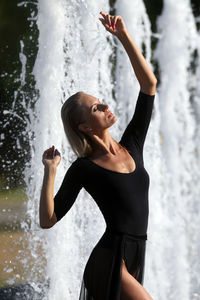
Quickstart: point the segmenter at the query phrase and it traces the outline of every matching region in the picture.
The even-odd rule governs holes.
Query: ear
[[[85,133],[91,133],[92,129],[87,126],[86,124],[82,123],[83,124],[79,124],[78,127],[79,130]]]

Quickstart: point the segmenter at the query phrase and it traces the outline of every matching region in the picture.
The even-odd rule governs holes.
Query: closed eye
[[[96,112],[98,108],[96,104],[93,108],[93,112]]]
[[[102,104],[100,101],[97,103],[93,104],[92,111],[95,112],[98,110],[98,106]],[[99,100],[99,99],[98,98],[98,100]]]

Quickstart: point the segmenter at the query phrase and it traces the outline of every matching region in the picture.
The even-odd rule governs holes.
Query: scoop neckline
[[[130,155],[132,159],[135,164],[135,168],[132,172],[126,173],[124,173],[116,171],[109,169],[106,168],[101,166],[93,161],[87,157],[83,157],[86,159],[94,165],[100,168],[101,169],[105,170],[109,172],[121,175],[129,175],[134,174],[137,170],[137,166],[135,160],[135,158],[134,160],[131,154]]]

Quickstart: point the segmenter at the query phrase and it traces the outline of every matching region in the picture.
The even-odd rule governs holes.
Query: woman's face
[[[80,102],[81,104],[81,108],[83,108],[83,118],[85,122],[79,125],[79,129],[87,133],[97,133],[103,131],[111,126],[115,123],[117,119],[115,115],[111,113],[109,109],[107,104],[104,104],[100,102],[98,98],[92,96],[84,93],[81,98]]]

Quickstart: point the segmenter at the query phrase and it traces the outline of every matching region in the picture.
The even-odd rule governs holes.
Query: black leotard
[[[149,176],[144,167],[143,158],[143,148],[152,113],[154,99],[155,95],[148,95],[140,91],[137,100],[134,114],[132,119],[125,130],[119,143],[124,146],[128,150],[135,162],[136,167],[134,171],[130,173],[122,173],[106,169],[93,162],[87,158],[77,158],[72,164],[66,173],[62,184],[54,199],[55,203],[55,212],[58,221],[69,211],[82,187],[92,196],[99,207],[104,217],[106,224],[106,228],[105,232],[93,250],[89,258],[85,268],[79,300],[100,300],[104,299],[111,300],[120,300],[120,270],[122,258],[124,259],[128,270],[142,285],[143,281],[145,251],[147,236],[148,216],[149,212],[148,203]]]

